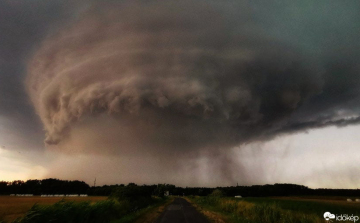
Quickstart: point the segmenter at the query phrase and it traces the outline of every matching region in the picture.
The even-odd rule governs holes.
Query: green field
[[[346,198],[336,197],[283,197],[261,198],[242,198],[240,199],[215,196],[208,196],[206,197],[190,197],[190,200],[203,209],[221,214],[225,218],[227,222],[235,222],[244,223],[242,222],[255,223],[263,222],[266,223],[315,223],[326,222],[323,216],[326,211],[336,215],[346,214],[349,215],[360,216],[360,203],[352,202],[347,202]],[[353,221],[341,221],[344,222],[355,222]],[[335,219],[331,222],[336,222]]]

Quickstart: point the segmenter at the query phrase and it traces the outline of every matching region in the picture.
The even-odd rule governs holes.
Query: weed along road
[[[160,219],[157,219],[156,223],[209,223],[209,221],[201,214],[188,202],[185,199],[181,198],[176,198],[166,209],[159,218]]]

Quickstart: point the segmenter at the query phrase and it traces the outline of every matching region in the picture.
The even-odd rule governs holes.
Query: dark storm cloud
[[[40,122],[34,111],[24,87],[24,78],[26,74],[26,57],[32,54],[32,51],[49,32],[49,30],[56,30],[60,21],[64,20],[65,15],[71,12],[66,6],[65,1],[44,1],[8,0],[0,1],[0,118],[7,119],[6,123],[1,121],[0,125],[4,127],[10,135],[1,132],[2,135],[7,135],[7,138],[14,137],[13,141],[17,141],[17,146],[13,145],[9,145],[9,147],[31,148],[36,147],[41,147],[41,140],[39,141],[42,132]]]
[[[45,1],[37,0],[33,1],[19,0],[5,0],[0,2],[0,55],[0,90],[1,112],[10,112],[15,108],[17,104],[27,102],[27,95],[25,98],[25,93],[23,85],[23,81],[25,74],[25,64],[26,56],[30,55],[39,43],[51,30],[55,31],[61,21],[65,21],[74,14],[70,7],[67,6],[67,1]]]
[[[220,5],[216,2],[200,1],[165,2],[125,1],[120,3],[100,1],[90,7],[65,27],[44,41],[28,64],[28,76],[27,85],[31,98],[47,132],[46,143],[55,144],[71,138],[71,133],[93,116],[92,127],[96,133],[96,126],[105,121],[98,114],[108,114],[114,122],[104,133],[106,139],[131,148],[150,147],[174,149],[223,148],[254,140],[261,140],[285,133],[333,125],[342,126],[357,122],[359,115],[359,44],[357,40],[359,32],[359,2],[345,3],[330,1],[289,3],[279,2],[248,1],[237,2],[227,1]]]

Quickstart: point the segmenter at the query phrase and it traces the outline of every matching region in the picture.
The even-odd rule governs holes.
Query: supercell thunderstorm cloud
[[[221,3],[214,1],[95,1],[77,5],[79,10],[58,28],[53,30],[35,49],[27,64],[26,89],[46,131],[45,143],[50,147],[92,153],[125,155],[144,154],[150,157],[175,157],[182,161],[190,155],[196,158],[205,152],[210,157],[220,157],[220,162],[214,162],[225,178],[234,165],[230,158],[220,154],[227,154],[231,148],[253,142],[264,141],[289,133],[330,126],[346,126],[360,121],[360,95],[359,30],[353,22],[359,20],[358,5],[352,10],[342,11],[344,3],[338,2],[332,6],[325,3],[275,3],[271,4],[258,1],[225,1]],[[332,8],[339,16],[330,14]]]

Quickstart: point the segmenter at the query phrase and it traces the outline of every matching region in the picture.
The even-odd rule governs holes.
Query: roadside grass
[[[305,206],[297,206],[288,202],[282,203],[267,200],[267,198],[263,198],[255,201],[250,199],[246,200],[239,200],[232,198],[208,196],[206,197],[189,197],[194,203],[204,208],[214,212],[222,214],[230,222],[245,223],[260,223],[258,222],[268,223],[324,223],[323,213],[320,216],[313,212],[302,212]],[[295,208],[300,207],[300,209]]]
[[[183,197],[196,208],[196,210],[203,214],[210,222],[215,223],[224,223],[229,222],[228,218],[229,218],[228,214],[222,213],[221,213],[212,206],[206,205],[206,207],[201,206],[195,203],[194,202],[194,198],[193,196],[191,200],[189,197]]]
[[[329,212],[337,214],[347,214],[351,215],[351,214],[355,215],[360,216],[360,203],[350,202],[346,202],[345,198],[340,201],[334,200],[321,199],[313,200],[302,200],[297,198],[293,198],[289,197],[290,198],[243,198],[243,201],[249,202],[255,204],[263,204],[268,205],[275,204],[279,207],[284,210],[295,211],[299,211],[305,214],[314,214],[318,216],[323,216],[324,212]]]
[[[156,203],[153,204],[145,208],[139,210],[133,213],[127,215],[118,220],[112,221],[110,222],[113,223],[151,223],[155,221],[160,215],[164,210],[167,205],[171,203],[174,199],[175,198],[170,197],[167,197],[163,198],[155,198],[157,199]]]

